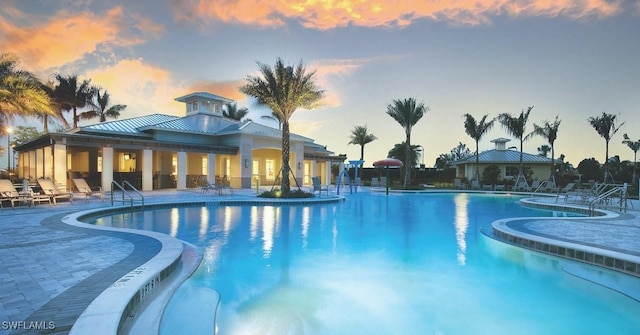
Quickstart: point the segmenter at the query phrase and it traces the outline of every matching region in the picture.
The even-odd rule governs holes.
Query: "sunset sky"
[[[586,118],[606,112],[615,114],[625,123],[610,143],[610,155],[633,161],[633,152],[621,142],[623,133],[640,140],[640,0],[438,0],[414,1],[368,0],[285,1],[279,0],[140,0],[136,1],[48,0],[18,1],[4,0],[0,12],[0,53],[15,53],[20,59],[19,67],[34,72],[42,81],[53,80],[54,74],[77,75],[109,91],[114,103],[129,105],[120,118],[160,113],[182,116],[184,109],[174,98],[195,91],[205,91],[237,100],[240,107],[249,107],[251,120],[278,127],[259,117],[271,112],[257,106],[237,90],[248,75],[257,75],[257,61],[272,65],[279,56],[291,66],[301,61],[311,70],[316,70],[318,84],[327,91],[322,109],[297,111],[291,119],[292,132],[313,138],[337,154],[346,153],[349,159],[359,159],[360,146],[347,145],[352,127],[365,124],[378,139],[365,147],[365,166],[387,156],[388,150],[405,139],[403,129],[384,112],[392,100],[413,97],[431,108],[413,129],[412,143],[426,148],[425,164],[432,166],[438,154],[447,153],[461,141],[475,151],[474,142],[464,131],[462,114],[469,113],[479,118],[484,114],[519,113],[528,106],[534,106],[528,127],[559,115],[562,120],[555,154],[563,154],[576,166],[583,158],[594,157],[603,163],[605,142],[589,125]],[[480,142],[480,151],[494,148],[491,139],[510,136],[499,124]],[[545,143],[544,138],[536,137],[525,143],[525,151],[536,154],[536,148]],[[37,125],[33,120],[16,119],[14,126],[27,123]],[[519,145],[515,139],[507,145]]]

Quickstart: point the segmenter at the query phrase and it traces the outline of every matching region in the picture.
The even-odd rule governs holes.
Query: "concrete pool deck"
[[[68,225],[62,222],[62,218],[75,212],[111,207],[109,199],[102,202],[95,199],[87,203],[79,199],[71,203],[61,202],[54,206],[43,204],[28,208],[4,208],[0,213],[0,267],[5,270],[0,272],[0,334],[64,334],[68,332],[88,305],[102,292],[128,273],[153,258],[158,252],[161,243],[147,236],[122,232],[87,229]],[[510,225],[521,233],[564,243],[576,244],[640,259],[640,202],[633,200],[634,209],[616,218],[600,217],[581,220],[551,219],[537,219],[525,225]],[[256,200],[255,190],[237,190],[230,196],[201,195],[199,190],[163,190],[144,193],[146,204],[232,200],[248,201]],[[539,202],[554,203],[555,198],[539,198]]]

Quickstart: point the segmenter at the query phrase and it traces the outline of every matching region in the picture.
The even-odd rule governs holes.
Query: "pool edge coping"
[[[508,225],[520,221],[541,220],[540,217],[516,217],[496,220],[492,222],[492,231],[498,241],[526,249],[531,250],[604,268],[640,278],[640,256],[599,247],[542,236],[521,231]],[[546,210],[555,210],[583,214],[587,213],[588,209],[580,206],[543,203],[533,200],[536,198],[524,198],[518,202],[525,207]],[[607,219],[614,219],[619,217],[619,213],[600,209],[596,209],[599,215],[590,217],[548,217],[542,219],[551,221],[560,220],[583,221]]]
[[[85,309],[73,324],[69,334],[90,334],[94,335],[109,334],[119,334],[129,313],[137,307],[147,295],[154,294],[154,289],[160,286],[161,281],[172,273],[180,262],[185,242],[162,233],[136,229],[98,226],[80,221],[80,218],[103,214],[136,211],[152,208],[166,208],[178,206],[185,207],[192,207],[218,205],[241,205],[250,204],[266,206],[271,205],[302,204],[320,204],[346,201],[345,196],[332,196],[326,198],[276,199],[268,198],[246,199],[222,199],[198,201],[159,202],[144,205],[124,206],[126,205],[78,211],[64,216],[61,220],[64,224],[87,229],[121,232],[146,236],[158,240],[162,246],[161,250],[148,261],[126,274],[100,293]]]

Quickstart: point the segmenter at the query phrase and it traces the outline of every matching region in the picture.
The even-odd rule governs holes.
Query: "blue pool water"
[[[205,257],[198,270],[176,293],[167,308],[162,324],[162,334],[211,334],[218,301],[217,323],[219,334],[581,334],[638,334],[640,327],[640,302],[574,274],[605,277],[608,284],[640,286],[639,281],[623,275],[509,246],[486,237],[482,232],[490,232],[490,223],[498,218],[528,216],[551,216],[555,213],[523,208],[517,204],[517,198],[509,196],[454,194],[396,195],[360,193],[352,195],[343,203],[296,206],[218,206],[165,209],[116,215],[97,219],[96,224],[159,231],[200,246]]]

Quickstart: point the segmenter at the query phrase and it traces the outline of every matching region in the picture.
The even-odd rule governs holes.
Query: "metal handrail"
[[[128,198],[129,203],[132,208],[134,201],[141,201],[143,208],[144,206],[144,197],[135,187],[125,180],[122,185],[121,185],[115,181],[111,181],[111,204],[113,207],[114,201],[122,201],[123,203],[128,200],[125,198],[125,194]],[[136,193],[140,196],[140,199],[134,199],[133,195],[125,190],[124,185],[128,186]],[[114,199],[115,195],[114,186],[122,192],[122,199],[120,200]]]
[[[597,204],[617,193],[620,193],[619,211],[626,213],[627,209],[627,194],[628,196],[627,188],[626,184],[622,186],[617,186],[597,195],[594,199],[589,202],[589,215],[592,216],[595,214],[595,209]]]

